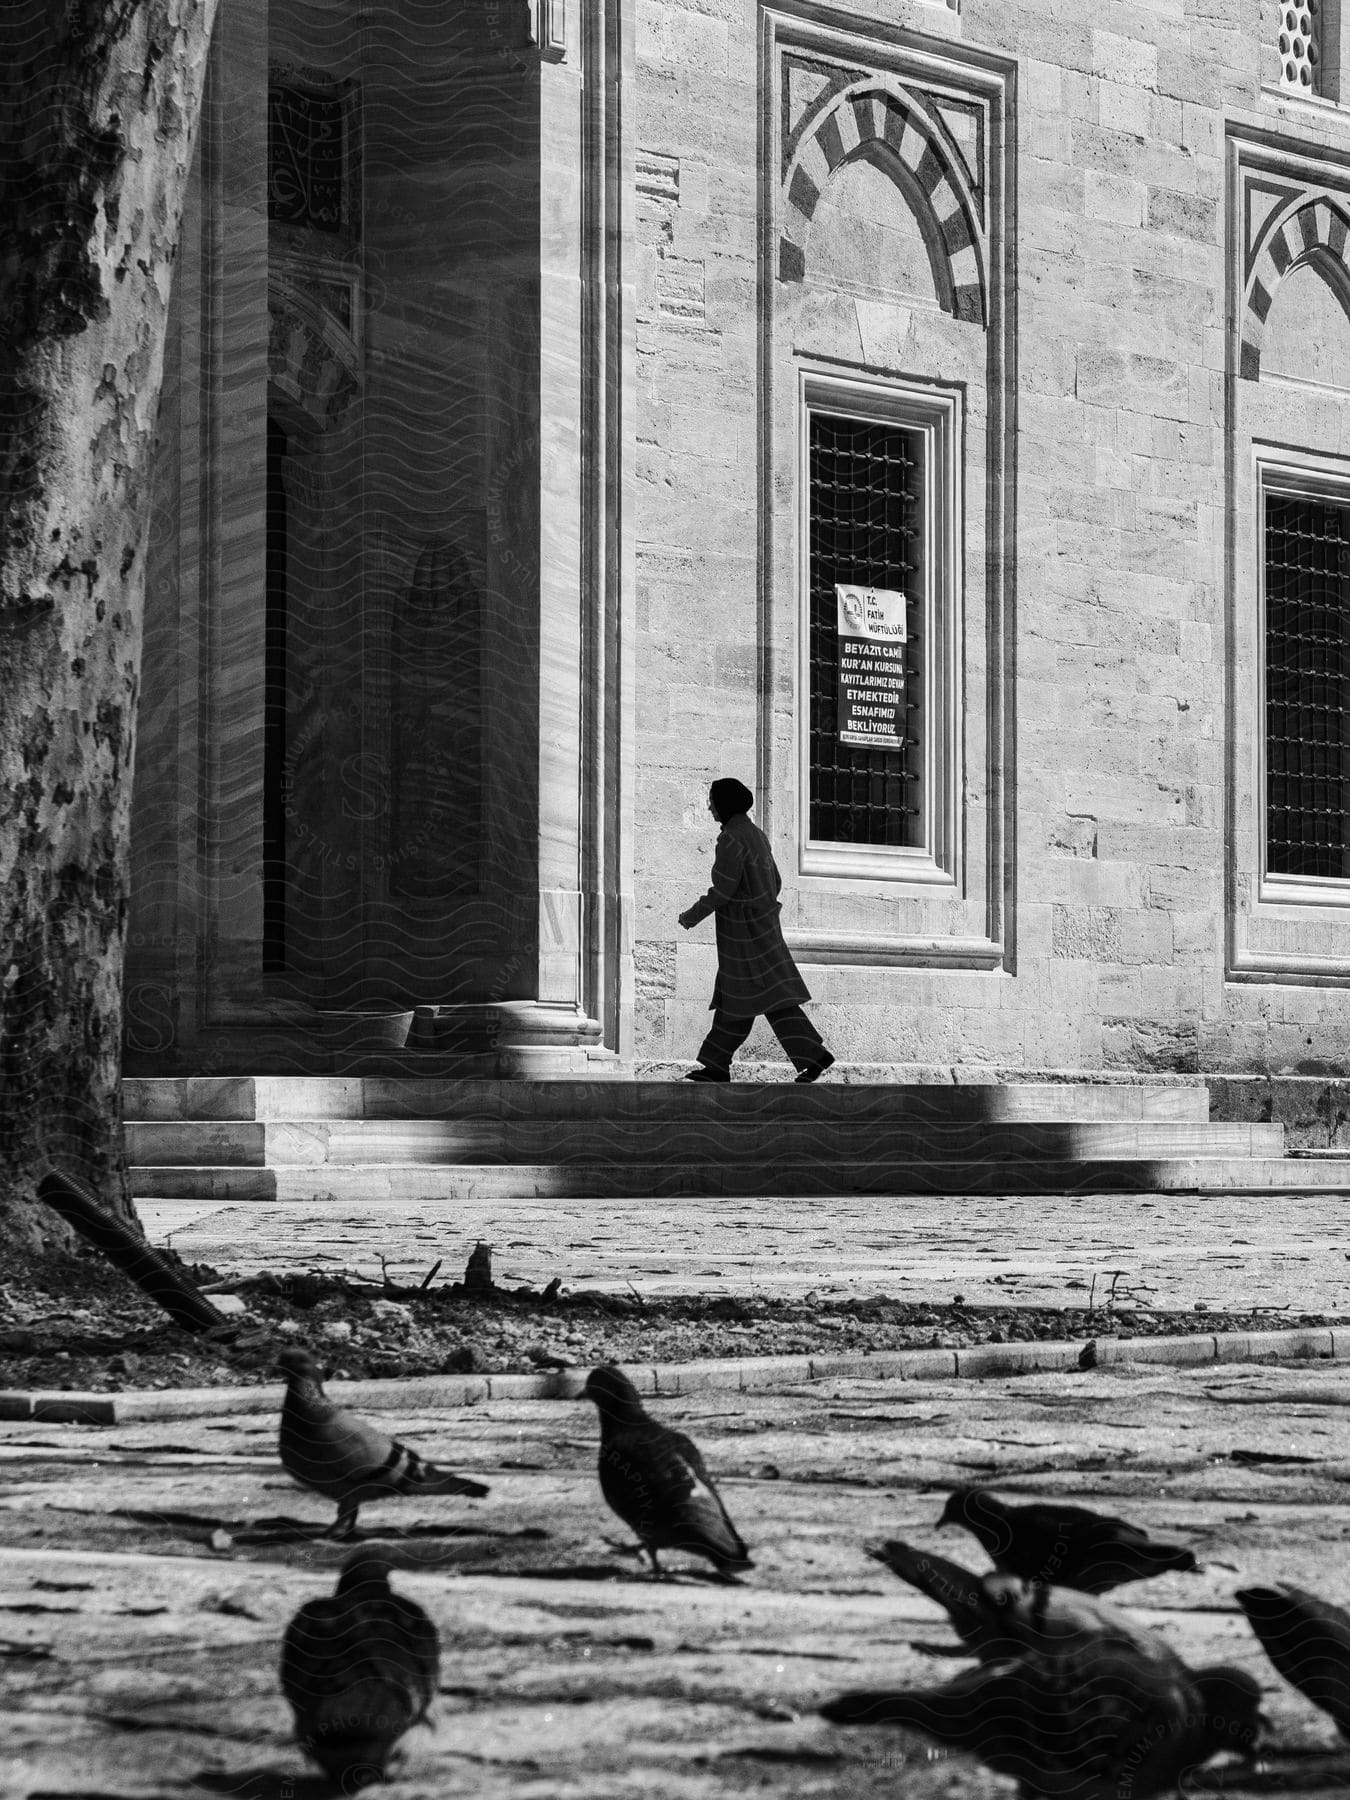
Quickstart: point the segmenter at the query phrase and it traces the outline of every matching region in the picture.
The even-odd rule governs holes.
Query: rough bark
[[[62,1230],[33,1195],[47,1166],[82,1177],[111,1211],[133,1219],[121,1143],[120,1072],[129,816],[152,450],[171,276],[216,0],[8,0],[0,9],[0,1235],[59,1241]]]

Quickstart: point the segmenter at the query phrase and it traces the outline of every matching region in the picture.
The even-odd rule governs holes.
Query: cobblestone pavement
[[[386,1538],[405,1570],[395,1581],[433,1613],[446,1649],[437,1730],[416,1733],[389,1800],[510,1796],[512,1800],[710,1800],[753,1795],[972,1800],[1011,1795],[1011,1785],[961,1756],[933,1756],[908,1732],[836,1730],[814,1715],[821,1700],[853,1686],[946,1679],[959,1665],[915,1645],[952,1643],[943,1615],[869,1562],[861,1546],[875,1535],[902,1535],[981,1567],[984,1559],[965,1534],[934,1531],[944,1488],[976,1477],[1009,1494],[1074,1496],[1193,1544],[1203,1571],[1138,1583],[1119,1594],[1193,1661],[1233,1659],[1262,1680],[1273,1739],[1257,1764],[1212,1768],[1199,1786],[1248,1799],[1276,1793],[1325,1800],[1350,1792],[1350,1755],[1328,1719],[1274,1675],[1231,1600],[1236,1585],[1280,1577],[1350,1600],[1350,1375],[1333,1366],[1133,1367],[1105,1372],[927,1384],[836,1381],[738,1396],[713,1392],[658,1404],[659,1413],[697,1436],[758,1564],[740,1586],[717,1587],[687,1568],[666,1585],[644,1579],[623,1528],[602,1506],[595,1477],[596,1416],[586,1403],[520,1402],[382,1416],[426,1449],[493,1484],[488,1499],[385,1503],[362,1511],[362,1536]],[[31,1800],[228,1795],[248,1800],[317,1800],[325,1785],[303,1768],[274,1679],[279,1636],[296,1605],[326,1588],[343,1550],[305,1534],[329,1522],[332,1508],[295,1488],[276,1464],[272,1420],[227,1417],[119,1427],[0,1426],[0,1792]]]
[[[1116,1296],[1164,1308],[1268,1306],[1297,1314],[1350,1312],[1349,1202],[1336,1196],[1153,1196],[933,1197],[803,1199],[513,1200],[414,1203],[405,1207],[275,1203],[139,1202],[150,1240],[225,1270],[353,1269],[378,1279],[382,1254],[394,1278],[418,1277],[439,1257],[457,1274],[478,1238],[492,1243],[497,1281],[542,1285],[558,1274],[569,1284],[655,1292],[887,1293],[903,1301],[948,1301],[959,1291],[968,1302],[1077,1307],[1115,1286]]]

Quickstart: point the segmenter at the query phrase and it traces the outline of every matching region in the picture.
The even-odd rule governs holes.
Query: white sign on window
[[[905,691],[906,597],[902,591],[844,584],[836,584],[839,663],[838,736],[840,743],[862,747],[902,749],[905,741]]]

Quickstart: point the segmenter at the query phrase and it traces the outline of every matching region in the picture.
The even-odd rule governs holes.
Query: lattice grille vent
[[[1280,9],[1278,45],[1281,59],[1281,87],[1306,94],[1317,94],[1321,88],[1320,75],[1323,0],[1294,0],[1293,4],[1283,4]]]

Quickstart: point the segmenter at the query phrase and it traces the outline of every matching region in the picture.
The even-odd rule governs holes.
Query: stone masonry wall
[[[865,966],[817,950],[802,959],[817,1022],[838,1055],[865,1064],[1045,1069],[1345,1073],[1350,1070],[1350,908],[1284,908],[1264,927],[1250,855],[1255,581],[1245,457],[1272,419],[1325,459],[1350,449],[1350,322],[1334,306],[1319,312],[1313,365],[1272,346],[1260,383],[1238,379],[1228,291],[1243,246],[1237,142],[1272,133],[1317,173],[1350,150],[1350,109],[1279,94],[1276,8],[1249,0],[1100,1],[1089,8],[963,0],[960,10],[915,0],[849,7],[857,42],[840,41],[839,57],[866,65],[876,43],[1005,74],[1009,120],[1016,422],[1009,533],[1014,569],[1003,700],[1012,713],[1000,861],[981,878],[1006,894],[999,967]],[[760,178],[762,16],[752,0],[638,0],[639,194],[637,985],[639,1058],[649,1064],[690,1058],[703,1032],[715,961],[710,924],[686,937],[674,917],[706,885],[715,829],[703,805],[709,778],[731,772],[753,784],[796,754],[773,738],[791,712],[796,661],[762,654],[764,559],[791,557],[792,496],[761,490],[764,322],[783,296],[761,289],[760,232],[773,197],[772,169]],[[907,896],[886,881],[822,886],[799,875],[796,814],[773,795],[768,824],[782,871],[784,927],[837,927],[841,937],[901,929]],[[856,351],[858,371],[926,378],[922,332],[888,348]],[[875,281],[920,318],[936,304],[899,254]],[[967,780],[979,785],[987,696],[967,725]],[[1323,384],[1306,407],[1279,386],[1279,370]],[[970,857],[951,914],[984,898]],[[966,543],[967,607],[985,577],[978,546]],[[988,645],[966,643],[967,704]],[[779,1055],[761,1022],[746,1055]],[[966,472],[981,468],[974,432],[965,443]],[[813,340],[799,320],[787,357]],[[1302,943],[1322,962],[1301,970]]]

